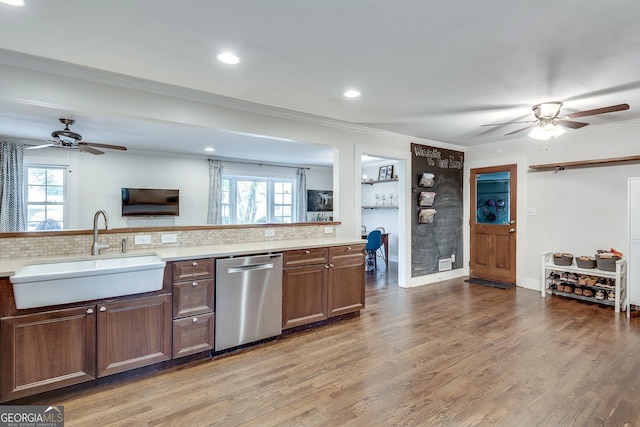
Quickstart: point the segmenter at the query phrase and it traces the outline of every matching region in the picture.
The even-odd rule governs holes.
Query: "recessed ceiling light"
[[[23,6],[25,5],[25,1],[23,0],[0,0],[1,3],[4,3],[8,5],[15,6]]]
[[[348,98],[356,98],[360,96],[362,94],[357,90],[353,90],[353,89],[351,90],[347,90],[343,95]]]
[[[217,58],[220,62],[231,65],[238,64],[240,61],[238,57],[232,53],[228,52],[223,52],[218,55]]]
[[[215,149],[211,147],[207,147],[206,146],[205,151],[210,152],[216,151],[215,150]]]

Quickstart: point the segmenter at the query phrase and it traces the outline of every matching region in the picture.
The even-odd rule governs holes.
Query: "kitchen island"
[[[357,315],[364,306],[364,244],[360,238],[330,238],[298,239],[165,248],[153,249],[167,263],[161,290],[107,299],[25,309],[16,309],[10,277],[27,264],[75,260],[87,257],[82,256],[18,258],[0,261],[0,288],[1,402],[38,398],[41,393],[64,392],[81,386],[86,388],[148,372],[153,372],[181,364],[213,357],[215,313],[216,302],[213,297],[215,286],[214,259],[249,255],[282,253],[284,257],[282,318],[283,328],[293,332],[295,326],[313,327],[349,315]],[[132,251],[118,256],[135,256],[149,253],[149,251]]]

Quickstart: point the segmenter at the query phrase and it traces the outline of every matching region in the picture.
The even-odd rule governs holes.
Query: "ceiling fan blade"
[[[85,144],[78,144],[78,146],[77,146],[80,151],[87,152],[95,155],[99,155],[104,154],[104,152],[91,147]]]
[[[589,110],[573,113],[564,118],[576,118],[581,117],[601,114],[619,111],[628,110],[630,106],[627,104],[620,104],[616,105]]]
[[[524,131],[528,129],[530,129],[536,126],[536,124],[532,124],[530,125],[525,127],[509,133],[505,134],[505,136],[515,134]]]
[[[25,149],[33,150],[36,149],[40,149],[50,147],[54,145],[53,143],[46,143],[48,144],[44,144],[33,146],[25,147]]]
[[[559,119],[558,124],[564,127],[572,129],[578,129],[586,126],[590,124],[589,123],[564,120],[560,120]]]
[[[127,151],[127,148],[123,146],[116,145],[104,144],[88,142],[78,142],[78,145],[82,145],[94,147],[112,149],[116,150]]]
[[[512,121],[514,122],[497,123],[489,124],[485,124],[481,125],[482,127],[487,126],[497,126],[514,124],[529,123],[533,123],[536,121]]]

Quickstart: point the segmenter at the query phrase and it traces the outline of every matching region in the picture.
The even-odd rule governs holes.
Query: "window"
[[[222,183],[222,224],[285,223],[292,223],[294,211],[293,190],[294,184],[293,180],[254,177],[224,176]]]
[[[63,229],[64,224],[65,194],[65,183],[66,167],[52,166],[27,166],[25,168],[26,175],[25,186],[26,213],[27,223],[27,230],[31,231],[40,230],[58,230]]]

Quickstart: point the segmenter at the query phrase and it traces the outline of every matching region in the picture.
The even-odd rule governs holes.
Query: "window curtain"
[[[222,217],[222,177],[223,167],[221,162],[209,159],[209,190],[208,207],[207,224],[220,224]]]
[[[26,231],[23,171],[23,163],[24,145],[5,142],[0,142],[0,231]]]
[[[297,171],[297,195],[296,199],[297,211],[297,215],[296,222],[306,222],[307,200],[306,172],[304,168],[299,168]]]

